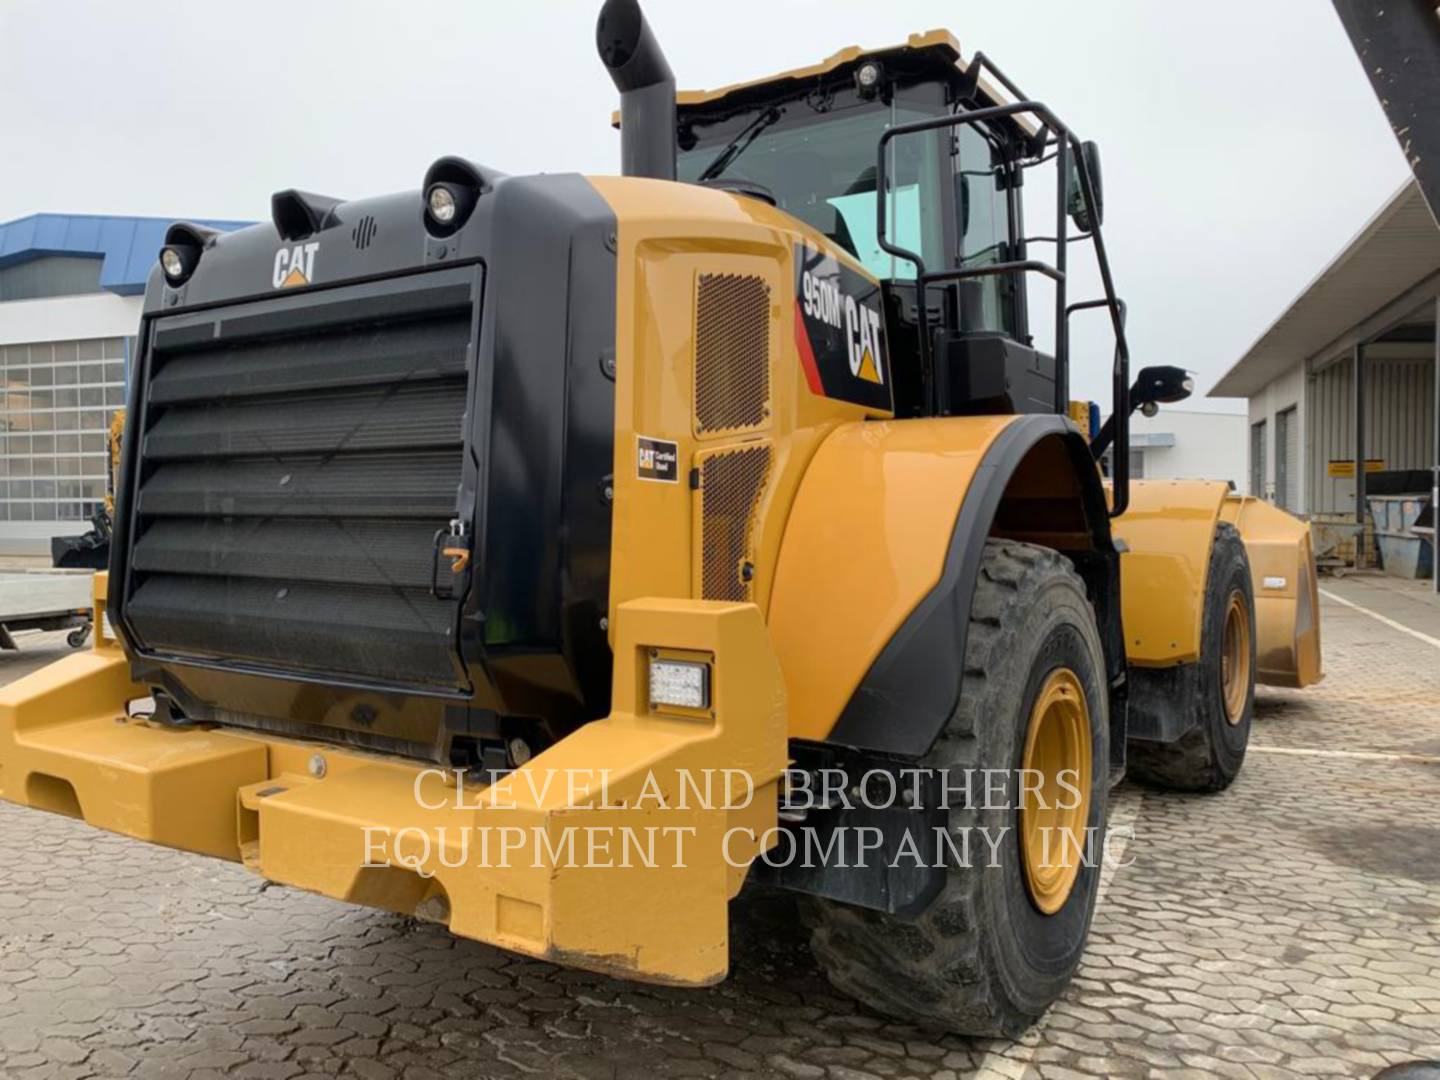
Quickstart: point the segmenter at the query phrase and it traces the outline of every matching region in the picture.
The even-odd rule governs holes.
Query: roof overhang
[[[174,219],[104,215],[40,213],[0,224],[0,268],[50,256],[73,256],[103,259],[99,280],[101,289],[119,295],[141,295],[164,240],[164,234]],[[200,223],[224,231],[244,227],[248,222],[206,220]]]
[[[1419,309],[1440,290],[1440,233],[1417,184],[1413,180],[1396,192],[1215,385],[1209,397],[1250,397],[1300,363],[1326,360],[1349,345],[1348,337],[1364,340]]]

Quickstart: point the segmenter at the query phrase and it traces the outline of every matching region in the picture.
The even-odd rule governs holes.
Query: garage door
[[[1294,406],[1276,414],[1276,494],[1279,505],[1292,512],[1299,512],[1299,428],[1297,411]]]
[[[1250,494],[1259,497],[1265,497],[1266,459],[1266,423],[1262,421],[1251,426],[1250,457]]]

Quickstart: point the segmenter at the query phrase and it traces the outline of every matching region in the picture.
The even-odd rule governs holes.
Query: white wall
[[[144,296],[121,296],[106,292],[5,302],[0,303],[0,345],[134,336],[138,331]]]
[[[1245,416],[1238,414],[1181,410],[1163,405],[1155,417],[1146,417],[1137,412],[1131,416],[1132,448],[1143,450],[1145,479],[1207,479],[1233,481],[1238,491],[1245,493],[1247,488],[1246,443],[1248,428]],[[1141,445],[1149,441],[1164,441],[1166,435],[1173,436],[1174,446]]]

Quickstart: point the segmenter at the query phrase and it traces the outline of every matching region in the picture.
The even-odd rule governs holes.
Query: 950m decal
[[[894,412],[880,287],[835,259],[802,243],[795,247],[796,288],[795,335],[801,362],[812,393],[875,409]]]
[[[637,477],[642,480],[677,483],[679,478],[678,459],[678,443],[641,436],[637,436]]]

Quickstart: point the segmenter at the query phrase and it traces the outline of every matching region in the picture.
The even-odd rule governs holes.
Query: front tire
[[[834,986],[884,1014],[964,1034],[1016,1036],[1037,1019],[1062,992],[1078,966],[1092,917],[1098,886],[1108,790],[1108,707],[1102,646],[1085,588],[1069,561],[1053,550],[1016,542],[987,540],[969,620],[961,698],[954,714],[922,765],[947,771],[952,789],[970,769],[978,792],[986,769],[1005,775],[1005,798],[969,799],[965,807],[951,809],[951,831],[970,830],[970,866],[951,865],[943,890],[926,912],[913,920],[812,897],[801,900],[815,954]],[[1076,845],[1068,848],[1059,832],[1046,859],[1038,854],[1037,831],[1069,821]],[[1081,803],[1062,812],[1059,779],[1068,767]],[[1021,806],[1018,771],[1029,767],[1044,777]],[[992,860],[987,837],[998,838]]]

